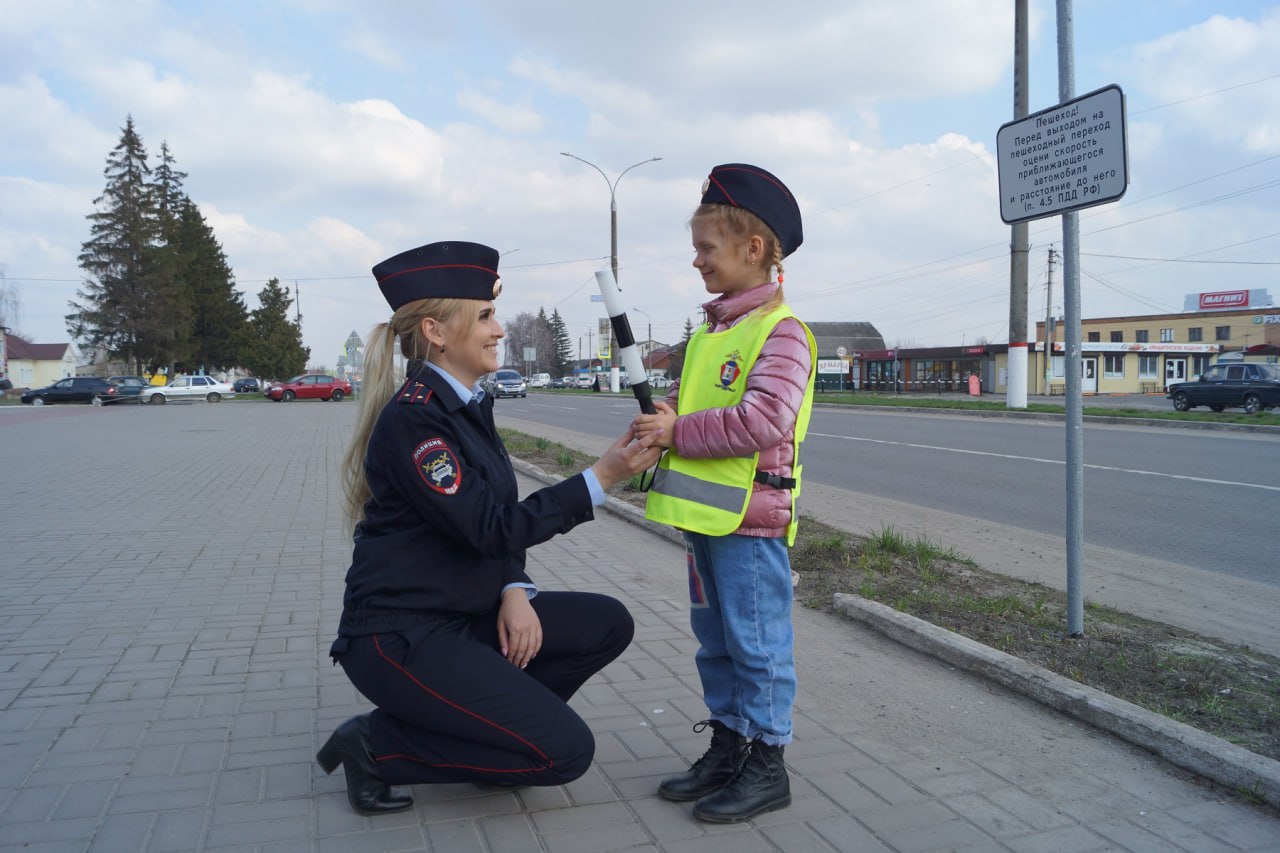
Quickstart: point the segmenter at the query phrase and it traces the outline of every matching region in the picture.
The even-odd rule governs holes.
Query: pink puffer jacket
[[[769,335],[747,379],[743,397],[736,406],[704,410],[679,416],[674,424],[675,451],[688,458],[712,458],[747,455],[759,451],[758,469],[788,477],[792,475],[794,429],[811,368],[811,356],[806,335],[800,323],[789,318],[780,322]],[[762,537],[783,537],[791,517],[791,492],[755,483],[746,514],[736,533]],[[740,294],[724,295],[704,305],[713,332],[726,330],[774,295],[779,285],[771,282]],[[678,412],[679,381],[670,390],[665,402]]]

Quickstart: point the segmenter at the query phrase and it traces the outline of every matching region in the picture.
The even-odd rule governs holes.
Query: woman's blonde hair
[[[398,337],[402,355],[407,359],[431,360],[433,346],[421,332],[422,320],[430,318],[442,325],[458,324],[465,328],[477,323],[484,302],[472,299],[432,298],[409,302],[397,309],[388,323],[380,323],[372,329],[364,354],[364,366],[355,429],[344,456],[342,470],[345,494],[344,509],[353,526],[365,518],[364,507],[371,495],[365,465],[369,442],[379,414],[398,389],[403,379],[395,374],[394,345]]]
[[[785,302],[782,285],[784,272],[781,244],[779,239],[771,228],[755,214],[743,208],[725,204],[701,204],[693,213],[689,224],[698,219],[707,219],[717,224],[726,237],[745,242],[752,236],[759,236],[764,242],[764,256],[770,259],[764,269],[777,268],[778,291],[760,308],[768,310]]]

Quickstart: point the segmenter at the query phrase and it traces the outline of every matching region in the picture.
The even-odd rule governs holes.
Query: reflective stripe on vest
[[[742,508],[744,501],[749,500],[750,490],[715,482],[711,482],[670,468],[660,468],[655,474],[650,491],[690,501],[735,514]]]

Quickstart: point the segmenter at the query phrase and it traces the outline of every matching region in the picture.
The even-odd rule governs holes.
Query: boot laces
[[[742,785],[750,785],[760,780],[767,780],[771,775],[764,764],[763,751],[767,746],[763,741],[763,736],[758,734],[742,746],[742,757],[734,773],[724,787],[735,790]]]
[[[712,727],[712,741],[706,752],[691,766],[691,771],[698,771],[705,765],[718,761],[722,755],[731,755],[735,750],[747,748],[738,746],[735,742],[735,733],[722,724],[715,724],[710,720],[704,720],[697,723],[693,726],[694,733],[701,733],[708,727]]]

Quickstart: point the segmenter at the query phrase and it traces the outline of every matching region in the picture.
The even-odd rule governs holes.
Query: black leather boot
[[[785,747],[765,745],[758,737],[747,746],[747,755],[736,775],[724,786],[698,800],[693,809],[694,817],[703,821],[717,823],[733,823],[747,820],[761,813],[786,807],[791,804],[789,781],[783,757]]]
[[[353,809],[361,814],[374,815],[402,811],[413,806],[412,796],[394,794],[389,786],[381,780],[372,753],[369,735],[369,719],[367,714],[351,718],[339,725],[317,754],[317,760],[326,774],[332,773],[341,763],[345,772],[348,798]]]
[[[660,796],[670,801],[681,802],[696,800],[716,790],[731,779],[741,763],[746,739],[718,721],[702,721],[694,726],[694,732],[701,732],[709,725],[712,729],[712,739],[709,749],[686,772],[663,780],[658,788]]]

